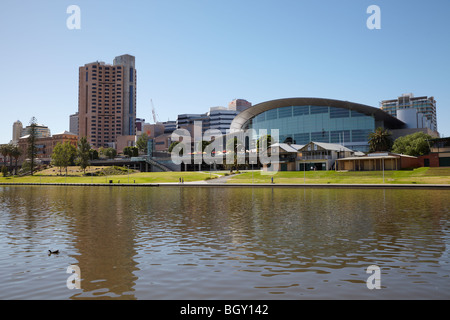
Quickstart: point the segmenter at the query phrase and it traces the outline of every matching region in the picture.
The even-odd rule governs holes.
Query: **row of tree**
[[[433,138],[429,135],[422,132],[418,132],[395,139],[395,142],[392,138],[392,134],[386,129],[381,128],[377,128],[374,132],[370,133],[369,138],[369,147],[371,152],[389,151],[395,153],[408,155],[413,156],[419,156],[428,154],[430,151],[429,140]]]
[[[15,167],[13,168],[17,169],[17,166],[18,160],[22,153],[18,146],[16,145],[11,144],[8,144],[0,146],[0,154],[2,154],[4,162],[2,165],[6,168],[7,166],[7,161],[8,157],[10,163],[9,167],[12,171],[13,163],[13,158],[15,161]]]
[[[82,137],[78,142],[76,147],[68,141],[63,143],[59,143],[54,147],[52,155],[52,164],[60,168],[60,174],[63,168],[67,171],[68,166],[76,164],[85,172],[86,168],[89,166],[89,162],[91,157],[91,148],[88,142],[86,137]]]

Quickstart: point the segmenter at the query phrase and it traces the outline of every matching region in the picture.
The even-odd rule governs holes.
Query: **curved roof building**
[[[290,141],[297,144],[304,145],[312,141],[330,143],[337,143],[357,151],[368,151],[368,135],[378,127],[390,129],[400,129],[406,126],[403,122],[378,108],[352,102],[329,99],[315,98],[288,98],[264,102],[253,106],[245,110],[235,117],[230,127],[231,131],[254,129],[258,132],[261,128],[266,130],[279,129],[279,142]]]

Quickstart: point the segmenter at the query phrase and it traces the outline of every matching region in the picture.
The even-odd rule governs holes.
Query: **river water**
[[[108,187],[0,186],[0,299],[219,299],[450,299],[450,190],[328,189],[301,188],[193,187]],[[69,289],[68,284],[75,284],[67,270],[72,265],[80,269],[80,289]],[[375,285],[374,276],[379,278],[380,289],[369,289],[368,282]],[[372,265],[378,266],[379,274],[366,270]],[[59,254],[48,255],[48,250],[59,250]]]

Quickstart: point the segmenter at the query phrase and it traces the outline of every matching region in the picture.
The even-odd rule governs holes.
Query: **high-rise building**
[[[252,106],[252,103],[248,102],[247,100],[241,99],[235,99],[229,103],[228,108],[230,110],[234,110],[240,112],[241,112]]]
[[[79,137],[87,137],[88,141],[94,148],[105,147],[115,147],[117,137],[122,136],[131,136],[136,134],[136,80],[135,57],[130,55],[123,55],[115,58],[112,65],[101,62],[95,62],[87,64],[79,68],[79,100],[78,104],[79,122]]]
[[[429,122],[429,127],[427,128],[437,132],[436,102],[435,97],[430,97],[424,96],[416,97],[411,93],[407,93],[409,94],[404,94],[396,99],[384,100],[380,102],[380,108],[387,113],[396,117],[399,117],[398,111],[405,109],[416,109],[418,114],[422,114]]]
[[[215,129],[220,130],[222,134],[226,134],[229,129],[231,124],[233,120],[240,112],[236,110],[231,110],[224,107],[212,107],[208,113],[209,117],[209,129]]]
[[[70,115],[69,131],[74,134],[77,135],[78,135],[79,129],[79,113],[77,112],[74,114]]]
[[[17,120],[13,125],[12,142],[13,144],[17,144],[21,136],[22,136],[23,126],[21,122],[22,121]]]
[[[46,126],[41,124],[36,124],[35,129],[36,138],[42,138],[51,137],[51,133],[50,129]],[[29,135],[31,130],[31,126],[26,126],[22,131],[21,137],[23,137]]]

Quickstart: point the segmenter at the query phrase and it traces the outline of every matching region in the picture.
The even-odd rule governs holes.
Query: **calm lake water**
[[[253,299],[450,299],[450,190],[386,190],[275,188],[228,188],[212,187],[198,188],[164,187],[70,187],[2,186],[0,193],[0,299]],[[365,271],[372,264],[381,269],[381,289],[369,290],[365,281],[372,275]],[[81,273],[81,289],[67,289],[67,280],[71,275],[66,272],[69,265],[79,266]],[[48,255],[48,249],[60,251],[59,255]]]

